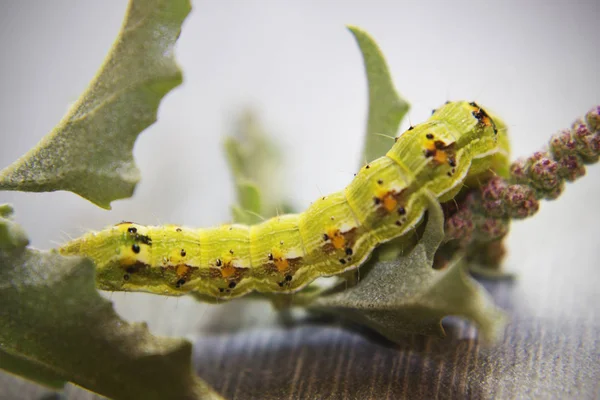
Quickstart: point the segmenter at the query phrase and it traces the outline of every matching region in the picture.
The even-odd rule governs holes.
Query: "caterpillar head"
[[[132,286],[138,289],[156,272],[149,267],[151,259],[152,247],[152,239],[145,232],[147,228],[128,222],[124,222],[98,232],[91,232],[60,247],[59,252],[64,255],[79,255],[91,258],[96,265],[97,282],[102,282],[99,288],[105,290],[127,290],[127,286]]]

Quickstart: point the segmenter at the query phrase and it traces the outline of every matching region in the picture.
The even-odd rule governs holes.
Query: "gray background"
[[[233,192],[221,145],[239,111],[249,106],[257,110],[267,130],[275,136],[285,152],[288,191],[298,209],[304,209],[317,196],[343,188],[353,177],[362,145],[367,103],[366,82],[358,48],[344,25],[350,23],[368,30],[381,45],[400,93],[411,102],[410,120],[415,124],[427,118],[431,110],[450,98],[474,100],[498,113],[509,124],[514,157],[528,155],[545,144],[550,135],[600,102],[598,26],[600,7],[598,1],[413,1],[198,1],[185,23],[176,54],[184,72],[184,84],[166,97],[159,110],[159,122],[140,135],[134,153],[143,177],[133,198],[115,202],[109,213],[73,194],[64,192],[37,194],[0,192],[0,201],[15,204],[17,221],[29,232],[34,246],[45,249],[90,229],[99,229],[124,219],[146,224],[177,223],[200,228],[228,221]],[[30,148],[55,125],[95,73],[119,29],[126,5],[126,1],[54,1],[0,1],[0,49],[2,56],[0,79],[0,168],[5,167]],[[585,179],[569,186],[560,200],[544,203],[538,216],[528,221],[515,223],[509,236],[506,268],[520,275],[510,299],[531,318],[550,319],[568,318],[569,324],[585,326],[592,341],[590,358],[596,360],[588,371],[589,383],[600,378],[597,361],[599,280],[600,166],[591,166]],[[213,307],[188,300],[136,294],[113,294],[117,309],[127,319],[148,321],[153,332],[197,337],[211,331],[243,327],[242,332],[260,335],[275,314],[268,306],[259,306],[256,313],[246,313],[241,303]],[[590,386],[576,385],[581,394],[591,395]]]

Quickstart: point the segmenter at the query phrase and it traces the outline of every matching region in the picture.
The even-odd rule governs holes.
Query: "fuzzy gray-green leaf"
[[[371,327],[392,341],[399,341],[407,334],[414,333],[430,335],[444,335],[440,322],[443,317],[451,315],[459,315],[476,323],[485,339],[494,340],[498,338],[506,320],[503,312],[497,308],[483,287],[469,277],[464,266],[458,262],[445,270],[439,271],[432,268],[434,255],[444,237],[443,227],[444,215],[436,198],[430,197],[429,217],[425,231],[421,239],[412,251],[394,261],[376,262],[357,285],[344,291],[319,298],[310,306],[314,309],[337,314]]]
[[[355,26],[347,26],[354,36],[360,48],[362,55],[368,82],[369,98],[369,107],[363,156],[360,163],[369,162],[386,154],[393,143],[393,137],[397,135],[398,128],[409,108],[409,103],[399,96],[395,88],[384,57],[378,46],[368,33]]]
[[[157,109],[164,95],[182,82],[182,74],[175,61],[173,50],[183,22],[190,10],[189,0],[131,0],[122,28],[101,68],[86,90],[54,129],[26,154],[0,172],[0,190],[12,190],[41,192],[45,191],[68,190],[78,194],[103,208],[110,208],[111,201],[131,196],[139,179],[139,171],[134,162],[132,152],[133,145],[139,133],[156,121]]]
[[[8,218],[0,218],[0,231],[17,233],[17,237],[7,235],[0,237],[0,344],[0,368],[58,389],[68,380],[110,398],[177,399],[196,399],[219,398],[206,383],[197,378],[191,364],[191,344],[185,340],[152,336],[144,324],[129,324],[118,317],[109,301],[101,297],[95,288],[95,270],[91,260],[78,257],[65,257],[52,252],[42,252],[7,244],[24,243],[20,238],[22,230]]]

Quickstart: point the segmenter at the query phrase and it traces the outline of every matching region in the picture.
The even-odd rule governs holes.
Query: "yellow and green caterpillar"
[[[421,222],[427,207],[424,192],[432,192],[441,203],[450,200],[467,184],[475,184],[491,171],[502,176],[508,172],[509,148],[505,125],[474,102],[447,102],[434,112],[427,122],[412,127],[397,138],[391,150],[385,155],[362,167],[353,180],[344,190],[318,199],[303,213],[278,216],[253,226],[234,224],[206,229],[194,229],[176,226],[145,226],[125,222],[98,232],[92,232],[69,242],[58,250],[64,255],[86,255],[96,262],[98,287],[105,290],[141,291],[167,295],[181,295],[192,292],[200,295],[218,298],[233,298],[253,291],[275,293],[296,292],[320,276],[331,276],[359,267],[379,244],[407,234]]]

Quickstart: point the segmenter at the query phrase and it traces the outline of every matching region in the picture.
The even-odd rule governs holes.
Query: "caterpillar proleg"
[[[422,221],[427,207],[424,191],[432,192],[441,203],[452,199],[469,182],[476,183],[492,170],[495,174],[506,175],[509,162],[509,147],[504,124],[473,102],[447,102],[434,112],[428,121],[410,128],[397,138],[387,154],[362,167],[350,184],[344,190],[319,198],[303,213],[278,216],[253,226],[234,224],[205,229],[194,229],[176,226],[146,226],[125,222],[98,232],[91,232],[62,246],[59,250],[64,255],[86,255],[96,262],[98,287],[105,290],[140,291],[168,295],[181,295],[192,292],[218,298],[233,298],[252,291],[289,293],[297,291],[319,277],[335,275],[362,265],[379,244],[408,234]]]

